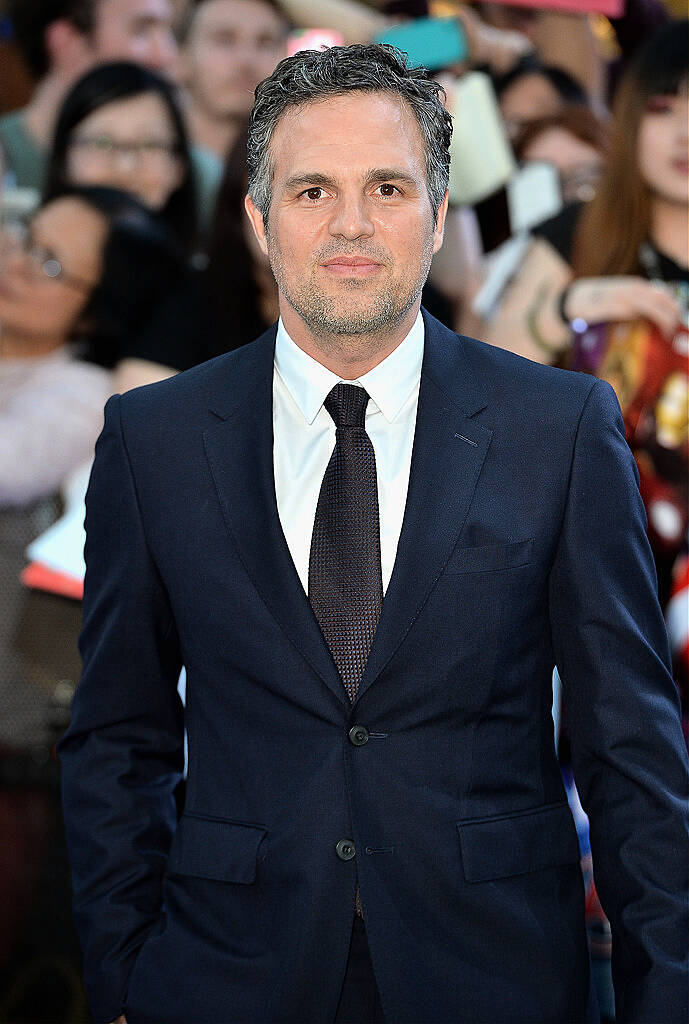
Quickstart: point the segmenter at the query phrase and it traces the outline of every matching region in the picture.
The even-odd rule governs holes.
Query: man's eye
[[[310,201],[316,201],[322,198],[323,194],[323,189],[319,187],[314,187],[309,189],[304,193]]]
[[[400,192],[395,186],[389,183],[382,183],[378,188],[378,190],[382,196],[387,197],[391,197]]]

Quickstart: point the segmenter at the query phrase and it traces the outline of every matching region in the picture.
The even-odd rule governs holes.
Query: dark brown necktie
[[[378,622],[383,599],[380,549],[380,533],[375,454],[372,443],[365,429],[365,411],[370,396],[359,386],[338,383],[327,396],[324,405],[336,424],[336,444],[323,478],[317,505],[311,543],[309,567],[309,599],[351,701],[355,699]]]

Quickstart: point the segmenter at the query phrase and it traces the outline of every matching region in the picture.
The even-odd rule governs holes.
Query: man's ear
[[[446,191],[437,213],[434,231],[433,253],[436,253],[441,248],[443,241],[445,220],[447,212],[449,199],[449,190]]]
[[[45,30],[44,38],[46,51],[48,55],[50,71],[57,73],[61,76],[74,80],[91,67],[95,61],[89,37],[66,18],[59,18],[49,24]]]
[[[260,248],[264,255],[268,255],[268,249],[266,237],[266,230],[262,213],[255,205],[249,195],[247,194],[244,201],[245,210],[248,216]]]

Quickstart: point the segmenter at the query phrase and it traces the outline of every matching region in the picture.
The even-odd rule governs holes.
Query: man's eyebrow
[[[316,172],[312,174],[306,173],[301,173],[290,176],[286,181],[284,187],[285,191],[292,191],[299,188],[311,186],[314,187],[327,187],[332,186],[336,183],[331,178],[321,173]]]
[[[400,168],[373,168],[366,174],[366,184],[370,184],[391,181],[397,181],[411,186],[418,187],[418,181],[410,174]]]
[[[366,173],[364,181],[366,185],[388,181],[397,181],[418,188],[418,181],[410,174],[400,168],[372,168]],[[305,173],[300,173],[290,176],[286,181],[284,187],[287,192],[303,187],[331,187],[336,184],[335,180],[320,172],[314,172],[313,174]]]

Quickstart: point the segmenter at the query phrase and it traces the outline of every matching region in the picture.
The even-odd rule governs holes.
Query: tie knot
[[[325,399],[324,406],[334,421],[337,428],[350,427],[365,428],[365,418],[366,408],[369,400],[369,396],[365,389],[357,385],[338,383],[331,391]]]

